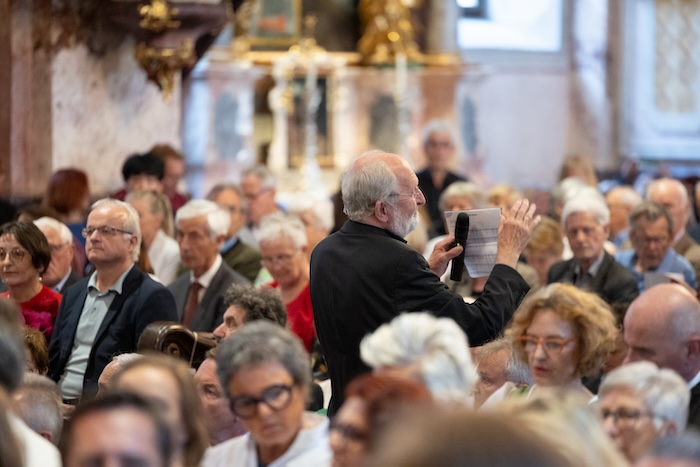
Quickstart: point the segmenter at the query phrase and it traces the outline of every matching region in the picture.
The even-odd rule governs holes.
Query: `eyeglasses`
[[[261,264],[267,268],[274,266],[280,266],[288,264],[291,260],[294,254],[284,254],[279,256],[271,257],[261,257]]]
[[[614,424],[621,429],[629,429],[634,428],[641,418],[646,417],[656,418],[652,412],[639,410],[632,410],[621,408],[614,411],[604,409],[601,411],[601,415],[604,421],[611,417],[612,417]]]
[[[281,411],[288,407],[291,401],[292,386],[283,384],[278,384],[267,387],[263,390],[260,398],[249,395],[236,396],[230,399],[230,407],[232,412],[241,418],[246,419],[254,417],[257,413],[259,404],[262,402],[274,411]]]
[[[258,198],[264,193],[272,189],[270,188],[263,188],[261,189],[255,193],[244,193],[244,196],[246,200],[250,201],[254,201]]]
[[[640,236],[634,238],[638,238],[639,242],[644,245],[650,245],[653,243],[657,245],[662,245],[667,243],[669,239],[669,236],[649,237]]]
[[[3,250],[5,249],[0,249],[0,261],[4,261],[8,256],[13,263],[20,262],[23,260],[27,252],[19,248],[14,248],[9,251]]]
[[[93,233],[97,231],[102,236],[114,236],[118,234],[133,235],[133,232],[128,231],[108,226],[101,226],[99,227],[87,227],[82,229],[82,235],[85,239],[91,237]]]
[[[419,187],[415,187],[412,191],[411,193],[392,193],[388,196],[393,197],[399,197],[416,198],[423,194]]]
[[[366,441],[368,437],[367,433],[351,425],[342,423],[334,419],[330,423],[329,429],[333,432],[337,433],[345,439],[359,442]]]
[[[63,244],[57,244],[59,245],[53,244],[49,244],[49,249],[51,254],[53,254],[58,252],[62,250],[62,248],[69,244],[67,243]]]
[[[545,338],[523,335],[516,340],[523,346],[524,351],[529,353],[534,352],[540,344],[547,355],[555,355],[561,353],[564,347],[571,342],[575,341],[575,337],[567,339],[552,337],[547,337]]]

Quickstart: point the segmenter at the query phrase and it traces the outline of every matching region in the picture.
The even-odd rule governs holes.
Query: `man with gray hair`
[[[67,287],[79,281],[81,277],[74,272],[71,265],[74,257],[73,236],[69,228],[61,222],[53,218],[45,216],[35,220],[35,224],[47,238],[51,254],[51,260],[48,267],[41,278],[43,284],[57,292],[63,293]]]
[[[700,301],[683,286],[678,284],[659,284],[642,293],[630,306],[624,318],[624,340],[628,350],[624,364],[644,360],[651,361],[661,368],[669,368],[676,371],[686,382],[691,392],[688,414],[688,424],[700,429]]]
[[[152,279],[134,264],[138,258],[141,239],[138,214],[131,205],[114,199],[103,199],[96,202],[89,213],[83,234],[86,239],[86,252],[88,260],[94,265],[96,271],[67,290],[63,297],[49,346],[50,359],[48,376],[58,383],[64,402],[75,405],[82,396],[95,395],[97,388],[99,375],[115,354],[136,351],[140,334],[147,325],[155,321],[175,321],[177,317],[173,296],[165,287]]]
[[[602,196],[591,194],[584,194],[573,197],[565,203],[561,217],[561,223],[573,254],[573,258],[554,264],[550,269],[548,275],[548,283],[571,283],[582,289],[593,292],[610,304],[619,303],[628,303],[638,296],[639,292],[636,279],[630,271],[616,261],[614,257],[605,251],[604,244],[609,235],[610,212]]]
[[[212,201],[204,200],[192,200],[179,209],[176,215],[176,238],[179,245],[182,264],[189,270],[182,274],[168,287],[175,299],[179,321],[194,331],[212,332],[222,321],[225,310],[224,295],[229,286],[234,283],[249,284],[248,280],[240,274],[232,270],[223,260],[219,250],[228,232],[230,221],[229,213]]]
[[[271,171],[265,165],[256,165],[244,171],[241,180],[241,187],[247,206],[247,224],[240,230],[239,235],[242,241],[258,249],[258,241],[256,235],[262,219],[266,216],[280,211],[275,199],[276,195],[276,181]]]
[[[515,269],[519,257],[540,217],[534,214],[536,207],[525,200],[519,200],[501,216],[495,265],[480,297],[472,304],[466,304],[461,296],[453,293],[439,280],[449,261],[463,252],[463,246],[454,244],[454,238],[449,237],[438,243],[428,261],[419,253],[407,245],[404,238],[417,224],[418,208],[426,203],[418,184],[418,179],[409,164],[400,156],[373,150],[356,159],[345,172],[342,179],[343,200],[349,219],[340,230],[319,243],[311,256],[310,290],[317,332],[329,369],[333,395],[328,413],[334,414],[342,403],[344,389],[351,379],[368,370],[360,358],[360,342],[364,336],[405,311],[428,310],[437,316],[453,318],[466,333],[472,345],[480,345],[498,336],[529,288],[527,284]]]
[[[58,445],[63,425],[63,417],[61,403],[61,395],[55,382],[44,376],[32,373],[25,373],[21,385],[13,394],[13,411],[35,432],[54,444]]]
[[[19,322],[21,315],[19,309],[9,300],[1,299],[0,304],[0,389],[11,397],[20,385],[25,371],[25,347],[22,336],[22,327]],[[5,417],[17,441],[20,445],[24,460],[24,467],[57,467],[61,465],[59,452],[51,443],[36,433],[12,412],[8,411],[0,411],[0,417]]]
[[[505,384],[509,382],[515,386],[532,385],[533,379],[527,364],[518,359],[509,341],[504,338],[499,338],[481,347],[479,354],[479,361],[476,369],[477,377],[473,392],[475,409],[479,409],[489,398]]]
[[[621,185],[613,188],[606,193],[606,202],[610,211],[610,226],[609,239],[615,246],[619,250],[628,249],[631,245],[629,241],[629,216],[634,208],[643,201],[641,197],[632,187],[627,185]]]
[[[261,256],[258,250],[247,244],[239,238],[239,232],[246,222],[247,205],[241,188],[233,184],[220,184],[213,187],[207,196],[207,199],[216,203],[229,212],[230,218],[229,228],[224,242],[220,248],[220,252],[224,261],[234,270],[253,282],[256,278],[261,268]]]

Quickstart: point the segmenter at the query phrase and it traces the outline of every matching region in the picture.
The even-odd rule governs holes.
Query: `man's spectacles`
[[[614,411],[604,409],[601,411],[601,415],[604,421],[611,417],[612,417],[614,424],[621,429],[630,429],[635,427],[641,418],[646,417],[656,418],[651,411],[636,410],[632,410],[621,408]]]
[[[342,423],[337,421],[338,420],[332,419],[330,423],[329,429],[343,437],[344,439],[349,440],[360,442],[366,441],[368,437],[367,433],[351,425]]]
[[[545,338],[523,335],[516,340],[522,345],[525,352],[532,353],[541,345],[547,355],[556,355],[562,352],[564,347],[571,342],[575,341],[575,337],[567,339],[552,337],[545,337]]]
[[[230,398],[230,407],[232,412],[240,418],[247,419],[254,417],[257,413],[259,404],[263,403],[276,412],[286,409],[289,405],[291,401],[291,397],[292,387],[284,384],[277,384],[268,387],[263,390],[260,398],[249,395],[243,395]]]
[[[49,244],[49,249],[51,254],[57,253],[58,252],[62,250],[63,248],[64,247],[68,245],[68,243],[63,243],[65,244]]]
[[[388,196],[393,197],[400,197],[415,198],[419,197],[422,193],[422,192],[419,187],[415,187],[411,193],[392,193]]]
[[[255,193],[244,193],[244,196],[246,200],[250,201],[254,201],[258,198],[264,193],[272,189],[270,188],[263,188],[261,189]]]
[[[270,266],[275,266],[279,265],[280,266],[288,264],[291,260],[293,256],[292,254],[286,254],[273,257],[261,257],[261,264],[265,267],[269,269]]]
[[[133,235],[133,232],[128,231],[108,226],[101,226],[99,227],[87,227],[82,229],[82,236],[85,238],[91,237],[93,233],[97,231],[102,236],[114,236],[118,234]]]
[[[8,256],[13,263],[21,262],[24,258],[27,252],[19,248],[14,248],[11,250],[7,251],[3,249],[0,249],[0,261],[4,261]]]

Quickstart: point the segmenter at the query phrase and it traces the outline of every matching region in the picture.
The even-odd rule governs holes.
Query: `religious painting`
[[[249,35],[251,47],[262,49],[285,49],[297,43],[301,36],[301,0],[252,0],[255,5],[251,11]]]

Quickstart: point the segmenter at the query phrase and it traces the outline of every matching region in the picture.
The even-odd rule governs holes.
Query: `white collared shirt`
[[[220,254],[217,255],[211,267],[204,273],[199,277],[195,279],[194,274],[191,270],[190,273],[190,284],[196,281],[202,286],[200,290],[197,298],[197,302],[200,303],[203,296],[206,290],[209,286],[219,268],[222,266],[223,260]]]

